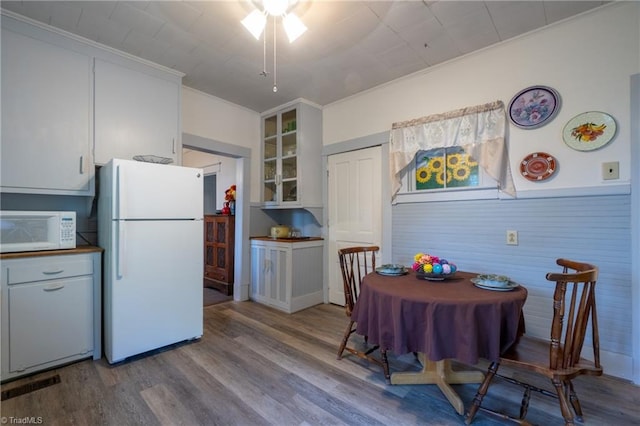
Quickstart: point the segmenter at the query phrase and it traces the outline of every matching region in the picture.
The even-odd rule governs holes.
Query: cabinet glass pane
[[[214,232],[213,223],[209,222],[205,224],[206,229],[205,236],[205,241],[208,242],[213,242],[214,238],[214,236],[213,238]]]
[[[264,159],[275,158],[277,155],[277,139],[276,137],[272,137],[272,138],[264,140]]]
[[[288,181],[283,181],[282,188],[283,186],[283,201],[289,202],[293,201],[297,201],[297,180],[290,180]]]
[[[266,182],[264,183],[263,202],[266,202],[277,201],[277,198],[276,185],[274,181],[270,182]]]
[[[285,157],[289,156],[296,155],[297,151],[297,136],[296,138],[297,133],[293,132],[286,135],[283,135],[282,140],[282,156]]]
[[[283,179],[289,179],[297,177],[297,157],[292,157],[282,159],[282,175]]]
[[[215,242],[218,243],[225,243],[226,241],[226,234],[225,230],[226,224],[222,222],[218,222],[216,228],[216,237]]]
[[[265,118],[264,123],[264,138],[268,138],[276,135],[277,133],[277,116],[273,116]]]
[[[282,113],[282,134],[290,132],[295,131],[297,127],[296,110],[293,110]]]
[[[213,256],[213,247],[208,246],[206,247],[204,263],[209,266],[214,265]]]
[[[264,164],[264,180],[266,181],[275,180],[276,170],[276,161],[275,159],[273,160],[265,161]]]
[[[227,250],[223,247],[217,247],[216,250],[216,266],[223,269],[226,268],[226,259],[225,255]]]

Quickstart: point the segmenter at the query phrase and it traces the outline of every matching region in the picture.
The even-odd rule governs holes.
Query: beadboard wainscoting
[[[396,204],[392,210],[392,230],[393,262],[410,265],[416,252],[426,252],[435,254],[457,264],[460,270],[507,275],[527,288],[529,293],[524,309],[527,334],[548,338],[552,313],[552,295],[555,284],[545,281],[546,272],[560,271],[554,260],[561,257],[596,264],[600,270],[597,288],[597,302],[601,356],[606,374],[632,379],[632,300],[631,275],[631,217],[630,194],[617,195],[519,199],[513,200],[475,200]],[[506,245],[506,230],[516,230],[518,234],[518,245]]]

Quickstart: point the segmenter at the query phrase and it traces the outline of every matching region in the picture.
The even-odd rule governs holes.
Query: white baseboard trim
[[[291,313],[314,306],[318,304],[322,304],[324,301],[323,291],[321,290],[316,292],[297,297],[292,297],[289,312]]]
[[[604,374],[627,380],[633,382],[633,358],[630,356],[612,352],[604,351],[600,350],[600,359]],[[636,385],[640,385],[640,383],[635,383]]]

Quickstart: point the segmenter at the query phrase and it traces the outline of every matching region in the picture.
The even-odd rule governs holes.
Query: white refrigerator
[[[116,363],[132,356],[175,343],[201,337],[203,328],[203,169],[117,159],[113,159],[100,169],[98,204],[98,245],[104,249],[103,308],[105,354],[109,363]]]

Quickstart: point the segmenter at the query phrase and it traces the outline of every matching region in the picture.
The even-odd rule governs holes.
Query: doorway
[[[216,187],[219,194],[221,187],[227,188],[232,184],[236,184],[237,190],[235,209],[235,230],[234,267],[233,299],[237,301],[249,300],[250,274],[242,265],[247,263],[250,255],[249,234],[250,165],[251,159],[251,152],[249,148],[217,141],[183,132],[182,138],[183,148],[215,155],[235,163],[235,174],[224,179],[228,181],[222,181],[223,174],[217,173],[216,178]]]

